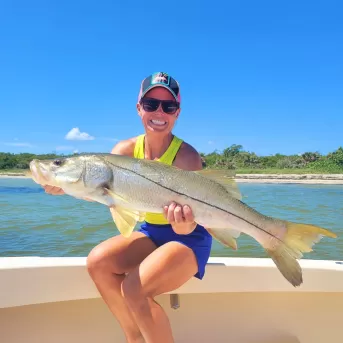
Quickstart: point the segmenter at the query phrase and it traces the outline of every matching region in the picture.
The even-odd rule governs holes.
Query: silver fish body
[[[125,236],[129,236],[138,221],[143,221],[146,212],[163,213],[163,207],[173,202],[183,205],[189,205],[192,210],[196,222],[206,228],[212,235],[224,245],[236,248],[236,240],[242,232],[249,235],[262,245],[266,252],[271,257],[282,274],[293,286],[298,286],[303,282],[301,268],[296,260],[302,257],[304,252],[309,252],[314,244],[318,242],[323,236],[336,237],[332,231],[309,224],[294,223],[266,216],[253,209],[241,201],[241,196],[232,176],[228,171],[187,171],[154,161],[137,159],[126,156],[107,154],[97,154],[71,157],[53,161],[32,161],[30,165],[33,179],[38,183],[61,187],[65,193],[78,198],[88,198],[108,206],[118,229]]]

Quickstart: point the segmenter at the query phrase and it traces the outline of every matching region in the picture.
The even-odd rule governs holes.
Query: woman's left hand
[[[164,206],[164,214],[169,223],[172,225],[174,231],[178,234],[190,234],[195,229],[197,224],[195,223],[193,213],[190,207],[186,205],[182,206],[173,202],[168,206]]]

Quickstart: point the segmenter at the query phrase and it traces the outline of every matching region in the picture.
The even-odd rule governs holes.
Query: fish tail
[[[295,287],[299,286],[303,281],[301,268],[297,260],[303,256],[303,253],[311,252],[314,244],[319,242],[324,236],[332,238],[337,238],[336,234],[326,229],[314,225],[289,222],[285,221],[286,231],[284,237],[277,242],[274,247],[271,246],[269,241],[268,247],[265,247],[266,252],[272,259],[283,276]]]

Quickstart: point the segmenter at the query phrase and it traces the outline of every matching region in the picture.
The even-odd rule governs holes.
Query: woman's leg
[[[174,343],[171,327],[168,318],[161,306],[155,302],[153,298],[158,295],[175,289],[179,287],[190,279],[197,272],[198,268],[197,261],[192,250],[186,246],[177,242],[169,242],[158,248],[143,260],[143,262],[128,274],[124,280],[122,286],[123,295],[145,340],[146,343]]]
[[[122,296],[121,289],[122,283],[125,277],[125,273],[135,268],[143,260],[156,249],[155,244],[146,236],[140,232],[134,232],[128,239],[121,235],[111,238],[101,243],[92,250],[87,259],[87,263],[88,271],[102,297],[112,313],[116,317],[124,332],[128,343],[133,343],[144,342],[142,335],[135,321]]]

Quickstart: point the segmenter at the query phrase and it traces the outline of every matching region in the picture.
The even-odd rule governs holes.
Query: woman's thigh
[[[128,274],[123,283],[123,293],[130,296],[147,297],[154,297],[160,294],[174,290],[182,285],[195,275],[198,269],[197,261],[193,251],[188,247],[178,242],[168,242],[153,251],[135,268]]]

